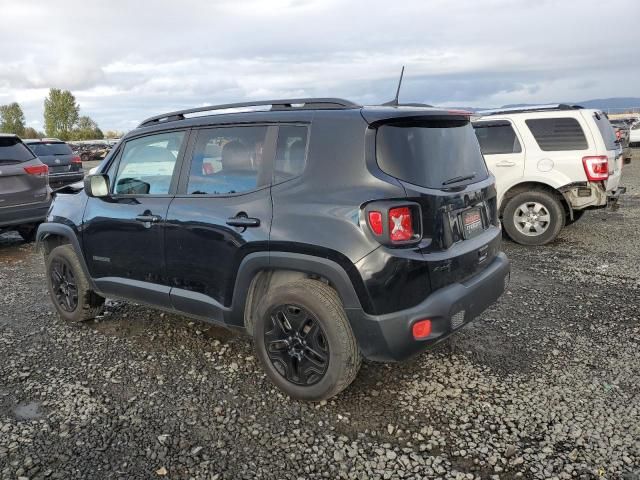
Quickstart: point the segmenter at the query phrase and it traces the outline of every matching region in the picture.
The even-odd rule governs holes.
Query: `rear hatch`
[[[46,200],[48,193],[48,184],[45,169],[42,164],[22,142],[18,137],[4,137],[0,136],[0,208],[33,203]]]
[[[499,252],[500,240],[495,183],[487,168],[472,127],[467,116],[460,115],[435,116],[393,119],[377,125],[376,142],[376,156],[378,165],[383,171],[399,180],[405,190],[407,199],[420,205],[422,220],[422,240],[418,246],[429,265],[431,285],[434,289],[456,282],[461,282],[485,268]]]
[[[609,171],[609,177],[605,184],[607,191],[612,191],[618,188],[621,178],[623,163],[623,149],[621,143],[617,141],[615,132],[608,118],[601,112],[591,112],[591,115],[597,127],[593,134],[601,136],[606,152],[601,153],[607,155]],[[585,111],[585,115],[590,114]]]
[[[39,157],[41,161],[49,166],[49,171],[50,175],[62,174],[72,172],[76,172],[80,170],[82,164],[71,162],[75,155],[67,143],[59,141],[42,141],[28,144],[35,154]]]

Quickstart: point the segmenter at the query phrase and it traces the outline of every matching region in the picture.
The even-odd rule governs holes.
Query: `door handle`
[[[227,225],[241,228],[256,227],[260,226],[260,219],[243,216],[237,216],[233,217],[227,219]]]
[[[512,161],[504,160],[497,163],[496,164],[497,167],[508,167],[515,166],[516,164],[516,162]]]
[[[156,223],[162,220],[163,219],[159,216],[155,215],[146,215],[142,214],[144,215],[137,215],[136,220],[141,222],[148,223]]]

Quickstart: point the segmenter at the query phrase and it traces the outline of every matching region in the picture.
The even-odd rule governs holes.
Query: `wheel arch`
[[[539,181],[529,181],[527,182],[523,182],[512,186],[503,194],[500,203],[499,214],[501,219],[502,218],[504,210],[509,200],[520,193],[532,190],[540,190],[548,192],[557,198],[562,205],[567,215],[572,215],[572,210],[563,193],[550,184]]]
[[[241,263],[235,284],[229,323],[233,326],[244,327],[251,335],[255,321],[254,317],[259,301],[268,289],[303,278],[310,278],[318,280],[335,289],[345,309],[362,309],[360,299],[349,276],[343,267],[335,261],[325,258],[304,254],[288,252],[275,252],[258,252],[248,255]]]
[[[81,247],[75,231],[70,226],[56,223],[43,223],[38,228],[36,236],[36,248],[41,248],[46,256],[54,248],[60,245],[67,244],[71,245],[76,255],[84,273],[93,291],[98,292],[95,283],[89,273]]]

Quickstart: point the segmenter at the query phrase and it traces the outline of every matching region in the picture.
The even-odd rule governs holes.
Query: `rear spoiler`
[[[373,128],[385,123],[392,123],[398,121],[461,121],[468,122],[473,112],[462,110],[450,110],[435,108],[420,108],[374,107],[365,107],[361,109],[361,114],[364,120]]]

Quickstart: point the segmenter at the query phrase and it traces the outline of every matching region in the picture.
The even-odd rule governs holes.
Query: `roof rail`
[[[313,109],[341,109],[356,108],[361,106],[350,101],[338,98],[298,98],[296,99],[283,99],[245,102],[207,106],[188,109],[167,113],[151,117],[146,119],[140,123],[139,127],[160,123],[182,120],[186,118],[185,115],[210,111],[236,109],[250,107],[271,106],[271,110],[304,109],[308,110]]]
[[[511,107],[479,111],[475,112],[478,115],[485,116],[506,113],[523,113],[532,112],[555,111],[582,109],[583,107],[579,105],[561,104],[550,104],[546,105],[535,105],[519,107]]]

